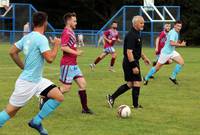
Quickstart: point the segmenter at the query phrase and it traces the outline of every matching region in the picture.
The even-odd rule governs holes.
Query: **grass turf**
[[[147,86],[143,86],[141,90],[140,102],[145,108],[141,110],[136,110],[132,109],[131,117],[127,119],[122,119],[117,116],[117,107],[122,104],[131,105],[131,91],[129,91],[117,99],[113,109],[108,108],[105,98],[106,94],[114,92],[118,86],[124,83],[121,65],[122,61],[122,48],[117,48],[118,57],[115,66],[116,73],[112,73],[108,71],[110,61],[110,57],[106,57],[102,62],[97,65],[95,71],[91,72],[88,65],[89,63],[93,62],[96,57],[103,50],[100,48],[85,47],[81,49],[86,53],[78,59],[80,68],[82,70],[87,81],[88,102],[90,107],[96,114],[91,116],[81,114],[81,106],[77,92],[78,88],[74,83],[70,92],[65,95],[65,100],[59,108],[51,115],[43,121],[43,125],[47,128],[50,135],[131,135],[196,135],[200,134],[200,108],[200,90],[199,92],[200,85],[198,80],[200,75],[199,65],[200,66],[199,54],[200,48],[177,48],[178,52],[185,58],[185,65],[182,72],[178,76],[179,86],[173,85],[168,79],[175,65],[174,63],[163,67],[155,76],[155,80],[151,80]],[[21,71],[8,56],[9,45],[0,45],[0,108],[3,109],[8,102],[9,97],[13,90],[17,78]],[[27,126],[27,122],[38,112],[38,100],[34,97],[16,116],[16,117],[7,122],[4,127],[0,129],[0,135],[37,135],[38,133]],[[53,64],[45,64],[44,72],[44,76],[60,86],[59,77],[59,62],[61,55],[60,51],[58,56]],[[153,53],[153,49],[145,48],[143,50],[149,58],[154,59]],[[146,75],[151,66],[145,66],[141,60],[142,75]]]

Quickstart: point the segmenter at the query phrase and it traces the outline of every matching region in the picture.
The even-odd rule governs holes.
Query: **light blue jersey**
[[[24,65],[24,69],[22,73],[20,74],[19,78],[25,80],[33,82],[38,82],[41,80],[42,76],[44,63],[44,59],[42,55],[43,52],[50,50],[48,39],[43,35],[37,32],[32,32],[30,33],[17,42],[15,44],[18,49],[22,50],[25,56]]]
[[[173,46],[170,44],[170,40],[171,41],[177,42],[179,38],[179,34],[176,32],[174,28],[171,30],[170,31],[167,35],[167,41],[166,39],[165,45],[161,51],[161,53],[166,54],[170,54],[175,50],[175,46]]]

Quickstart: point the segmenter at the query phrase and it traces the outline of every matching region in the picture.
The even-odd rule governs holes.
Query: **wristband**
[[[133,68],[137,67],[137,65],[136,61],[131,61],[133,62],[130,62],[131,67]]]

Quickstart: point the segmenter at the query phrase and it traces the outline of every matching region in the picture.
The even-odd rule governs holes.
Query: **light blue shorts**
[[[83,77],[83,75],[78,65],[61,65],[60,70],[60,81],[65,84],[72,84],[72,81],[75,79]]]
[[[104,48],[103,52],[108,53],[114,53],[115,51],[114,47],[106,47],[108,48]]]

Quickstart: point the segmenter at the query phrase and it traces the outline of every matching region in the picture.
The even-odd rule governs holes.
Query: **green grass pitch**
[[[111,93],[120,85],[124,83],[122,69],[121,65],[122,61],[122,48],[116,48],[118,55],[115,67],[117,73],[112,73],[108,71],[110,61],[110,57],[106,57],[102,62],[98,64],[94,72],[91,72],[88,65],[91,63],[102,50],[102,48],[84,47],[84,55],[78,58],[80,68],[81,68],[87,81],[88,102],[90,107],[96,114],[91,116],[81,114],[81,106],[77,92],[79,88],[74,84],[70,92],[65,94],[65,100],[59,108],[51,115],[43,121],[43,125],[47,128],[50,135],[200,135],[200,83],[199,79],[200,75],[200,61],[199,56],[200,48],[177,48],[178,52],[185,58],[185,65],[182,71],[178,76],[179,86],[173,85],[168,79],[175,65],[175,64],[164,66],[155,76],[155,80],[151,80],[147,86],[142,86],[140,98],[140,102],[145,108],[141,110],[136,110],[132,109],[131,117],[127,119],[121,119],[117,117],[117,107],[122,104],[132,105],[131,92],[129,91],[116,100],[115,105],[113,109],[108,108],[105,98],[106,94]],[[21,71],[8,56],[9,45],[0,45],[0,108],[3,109],[8,102],[9,97],[13,90],[17,78]],[[4,127],[0,129],[0,135],[36,135],[39,133],[28,127],[27,123],[38,111],[38,100],[35,96],[16,116],[16,117],[7,122]],[[44,70],[44,77],[52,80],[55,84],[60,85],[59,79],[59,63],[61,55],[60,51],[55,62],[51,65],[46,63]],[[153,50],[155,49],[145,48],[143,50],[150,59],[154,60]],[[145,66],[141,59],[141,66],[142,74],[145,75],[151,66]]]

